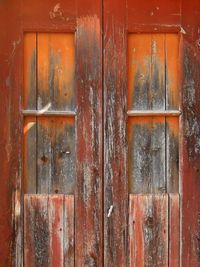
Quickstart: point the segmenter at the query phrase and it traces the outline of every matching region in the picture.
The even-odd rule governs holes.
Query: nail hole
[[[55,191],[56,195],[58,192],[57,188]]]
[[[46,163],[48,160],[48,159],[44,154],[41,158],[41,160],[44,162],[42,163]]]

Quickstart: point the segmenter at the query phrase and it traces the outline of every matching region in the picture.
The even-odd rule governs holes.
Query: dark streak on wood
[[[101,30],[101,1],[88,1],[78,9],[77,30],[76,40],[77,48],[76,59],[77,57],[77,118],[76,123],[77,161],[76,165],[77,173],[75,199],[75,214],[76,218],[75,223],[75,266],[84,266],[93,267],[102,266],[102,241],[102,229],[103,225],[102,218],[102,132],[102,66],[101,55],[102,51]]]
[[[117,5],[114,1],[104,1],[104,8],[104,89],[104,173],[104,267],[128,266],[127,224],[128,216],[128,185],[126,165],[127,154],[126,133],[126,52],[127,43],[126,20],[126,1],[117,1]],[[114,207],[109,217],[108,213],[111,207]]]
[[[45,267],[54,266],[58,267],[67,266],[74,267],[74,196],[54,195],[38,195],[25,195],[24,204],[24,212],[25,210],[24,219],[24,263],[26,267]]]
[[[165,123],[164,118],[160,118],[156,119],[147,117],[147,119],[141,118],[133,119],[129,119],[129,184],[129,188],[130,192],[139,193],[147,193],[166,192],[165,177]]]
[[[155,267],[159,266],[161,267],[165,266],[176,267],[180,266],[180,215],[179,194],[139,194],[135,195],[130,195],[129,200],[129,231],[130,265],[132,267]]]
[[[30,267],[34,266],[41,267],[49,267],[49,238],[48,213],[48,196],[43,196],[39,198],[37,195],[32,197],[25,197],[24,210],[24,225],[25,229],[24,238],[24,247],[25,251],[24,262],[26,267]]]
[[[183,267],[192,266],[200,266],[199,253],[200,249],[198,240],[199,236],[199,217],[200,205],[198,200],[200,195],[200,178],[199,174],[200,166],[200,128],[199,124],[200,118],[200,107],[199,103],[200,97],[200,59],[199,61],[200,56],[198,51],[184,39],[183,48],[183,95],[182,99],[183,103],[182,132],[183,136],[182,149],[182,161],[181,161],[183,180],[183,201],[182,208],[183,218],[182,222],[183,240],[183,252],[184,258],[183,263]]]
[[[74,192],[75,178],[75,142],[74,121],[73,119],[59,118],[48,118],[39,118],[37,125],[37,134],[38,140],[37,151],[37,193],[60,193],[71,194]]]

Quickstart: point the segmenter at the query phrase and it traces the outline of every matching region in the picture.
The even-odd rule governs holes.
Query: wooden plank
[[[52,162],[52,165],[56,165],[51,169],[56,171],[52,173],[52,183],[50,191],[52,193],[58,193],[73,194],[75,185],[75,123],[73,118],[61,118],[54,120],[54,125],[51,126],[55,129],[54,143],[52,144],[52,148],[54,146],[53,152],[53,156],[54,162]]]
[[[150,101],[150,109],[156,110],[157,109],[165,109],[165,104],[166,106],[165,99],[165,35],[163,34],[152,34],[151,37],[151,82],[149,95]]]
[[[54,195],[44,195],[36,194],[34,195],[25,195],[24,200],[24,263],[26,267],[33,267],[52,266],[61,267],[65,266],[69,267],[74,266],[74,196]]]
[[[69,267],[75,267],[74,262],[75,264],[75,258],[74,251],[75,253],[74,242],[74,196],[71,195],[70,197],[69,195],[64,197],[64,229],[63,236],[64,236],[63,240],[64,244],[63,243],[64,249],[64,266]]]
[[[44,109],[42,110],[23,110],[22,112],[24,116],[44,116],[42,117],[47,116],[57,116],[74,117],[76,114],[76,112],[72,111],[47,111]]]
[[[74,118],[42,118],[38,118],[37,133],[37,155],[38,159],[37,176],[37,193],[74,193],[75,161],[75,135]]]
[[[70,33],[39,33],[38,37],[38,96],[37,103],[38,109],[42,109],[46,107],[48,111],[49,110],[74,110],[75,106],[75,88],[74,84],[75,62],[75,47],[74,34]]]
[[[23,103],[24,109],[36,109],[37,97],[37,91],[36,87],[37,81],[36,82],[37,73],[36,75],[37,69],[36,65],[37,63],[37,34],[35,33],[26,33],[24,36],[24,62],[23,67],[24,71],[23,80],[24,78],[23,91]]]
[[[172,267],[179,267],[180,265],[180,201],[179,194],[169,194],[169,266]]]
[[[130,266],[133,267],[154,266],[161,267],[168,266],[168,195],[164,194],[158,195],[143,195],[137,194],[139,195],[130,195],[129,211],[130,217],[129,224],[129,228],[130,262]]]
[[[63,234],[64,230],[64,203],[64,196],[62,195],[50,195],[48,201],[48,226],[50,235],[49,240],[50,253],[49,258],[49,266],[52,267],[58,266],[59,267],[63,266],[64,255],[63,254],[64,250],[63,249],[64,244],[63,243],[64,238]]]
[[[149,98],[150,85],[151,75],[151,34],[129,34],[128,39],[128,109],[142,110],[150,109]]]
[[[126,132],[126,110],[127,74],[127,38],[126,15],[126,0],[116,1],[109,1],[104,1],[104,27],[103,25],[104,33],[104,113],[104,267],[119,267],[128,265],[128,238],[127,234],[128,224],[128,185],[126,161],[127,157]]]
[[[174,116],[176,117],[181,115],[181,111],[179,110],[168,110],[170,111],[166,110],[129,110],[128,112],[127,110],[127,115],[130,116],[134,117],[138,116],[142,117],[140,116],[161,116],[159,117],[163,116],[168,117]]]
[[[49,265],[50,250],[49,243],[49,238],[50,232],[49,234],[48,211],[48,196],[46,195],[41,196],[35,195],[25,195],[24,200],[24,265],[27,267],[48,267]]]
[[[103,212],[102,207],[102,156],[102,67],[102,45],[101,24],[102,12],[101,14],[102,3],[100,0],[94,1],[90,0],[83,3],[79,0],[77,25],[76,40],[77,48],[76,55],[77,77],[76,81],[77,89],[77,109],[76,132],[76,145],[77,149],[76,162],[76,174],[75,211],[75,266],[103,266],[102,251],[102,231],[103,227],[102,216]]]
[[[161,117],[136,117],[134,118],[129,118],[128,123],[128,137],[129,151],[128,155],[129,167],[129,192],[136,193],[153,193],[164,192],[166,191],[165,170],[165,119]]]
[[[52,184],[52,174],[54,175],[56,170],[52,169],[55,165],[53,154],[54,154],[54,150],[53,152],[54,147],[52,144],[54,140],[54,133],[55,129],[53,126],[55,118],[52,118],[49,120],[45,118],[38,118],[37,123],[37,193],[41,194],[50,193],[50,191]]]
[[[180,47],[180,36],[177,34],[165,34],[165,39],[166,59],[166,108],[167,110],[174,109],[179,109],[180,103],[180,89],[179,91],[180,85],[180,67],[181,61],[180,54],[181,56]]]
[[[182,267],[193,266],[199,266],[200,262],[200,244],[199,240],[200,232],[200,203],[198,200],[200,196],[200,181],[199,177],[200,167],[200,129],[199,125],[200,115],[200,104],[199,106],[200,96],[199,92],[200,84],[200,63],[197,49],[192,45],[186,41],[184,37],[183,46],[183,71],[182,94],[182,102],[183,114],[181,122],[181,134],[182,138],[181,147],[181,158],[182,188],[182,194],[183,198],[182,203],[182,256]],[[190,15],[186,15],[187,9],[185,9],[185,17]],[[194,6],[194,1],[190,3]],[[192,30],[188,32],[192,35]],[[193,22],[193,16],[191,12],[192,20]],[[189,25],[194,25],[193,23]]]
[[[23,188],[25,193],[36,193],[37,191],[37,154],[36,137],[37,125],[36,118],[34,117],[27,117],[24,121],[24,131],[23,158]]]
[[[171,193],[175,193],[179,192],[179,118],[167,117],[166,120],[166,176],[167,188],[167,192]]]

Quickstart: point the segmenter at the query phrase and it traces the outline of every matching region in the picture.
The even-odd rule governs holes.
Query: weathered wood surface
[[[23,133],[24,137],[23,148],[23,188],[24,192],[28,193],[32,193],[32,194],[37,192],[37,119],[34,117],[26,117],[24,121],[24,129]]]
[[[37,99],[37,109],[58,110],[74,110],[75,90],[74,82],[75,62],[75,41],[74,34],[66,33],[37,33],[37,52],[38,56],[37,63],[37,67],[38,71],[37,76],[38,80]]]
[[[128,238],[127,234],[128,222],[128,183],[126,165],[127,156],[126,135],[126,85],[127,75],[126,73],[127,65],[126,61],[127,57],[126,49],[127,45],[126,10],[126,1],[110,1],[106,0],[104,3],[104,74],[104,159],[104,267],[110,267],[127,266],[128,262]]]
[[[76,68],[77,100],[76,140],[76,160],[76,171],[75,212],[75,234],[75,266],[87,266],[93,267],[102,266],[103,258],[103,241],[102,232],[103,226],[102,215],[103,211],[102,186],[103,182],[102,169],[102,89],[102,39],[101,35],[102,31],[101,16],[101,1],[88,0],[78,6],[78,14],[76,40],[77,47],[76,54]]]
[[[179,163],[178,165],[179,151],[178,138],[179,122],[177,118],[173,118],[170,114],[161,113],[161,111],[179,110],[180,92],[179,93],[180,77],[180,37],[176,34],[148,34],[144,33],[142,34],[129,34],[128,43],[128,115],[131,115],[134,110],[144,112],[143,117],[131,118],[128,119],[129,169],[129,191],[134,193],[169,192],[178,192],[179,186]],[[155,112],[158,110],[157,116],[150,117],[150,112]],[[145,111],[149,112],[145,119]]]
[[[130,195],[129,200],[129,234],[130,266],[133,267],[154,266],[159,267],[170,266],[179,266],[180,249],[179,242],[180,225],[179,222],[179,195],[157,194],[139,194],[135,195]]]
[[[130,32],[155,32],[155,33],[159,32],[163,33],[164,32],[177,32],[181,23],[181,1],[165,1],[161,0],[153,1],[155,0],[143,1],[131,0],[127,0],[127,27]],[[199,0],[194,0],[197,1]]]
[[[189,266],[193,266],[195,267],[200,266],[200,225],[199,213],[200,209],[200,204],[198,200],[200,196],[200,147],[200,128],[199,124],[200,118],[200,107],[199,103],[200,97],[200,54],[194,47],[185,40],[183,47],[183,93],[183,102],[182,133],[183,137],[182,142],[181,166],[183,178],[182,183],[183,191],[183,205],[182,214],[183,218],[182,222],[183,242],[183,252],[184,258],[182,259],[183,267]]]
[[[180,91],[179,93],[180,77],[180,43],[178,34],[129,34],[128,41],[128,110],[154,110],[179,109],[179,99]]]
[[[198,267],[200,266],[200,203],[199,199],[200,197],[200,136],[200,129],[199,125],[200,117],[200,104],[199,106],[200,98],[200,57],[199,34],[200,17],[199,15],[200,9],[199,0],[190,0],[192,1],[182,0],[182,26],[186,33],[183,37],[183,59],[182,64],[183,68],[182,99],[182,107],[183,111],[182,124],[182,140],[181,145],[182,151],[181,155],[182,185],[183,189],[182,190],[183,197],[182,204],[182,247],[183,247],[182,251],[183,255],[182,262],[183,267],[191,266]]]
[[[74,196],[54,195],[25,195],[24,200],[24,263],[25,267],[50,267],[74,266]]]
[[[168,198],[169,198],[168,206],[169,226],[168,225],[169,237],[168,243],[169,249],[169,267],[177,267],[181,266],[180,263],[180,259],[181,259],[180,255],[181,243],[181,235],[180,230],[181,230],[180,226],[181,220],[180,202],[180,198],[179,194],[175,193],[177,194],[169,194]]]
[[[136,118],[129,118],[128,122],[129,148],[129,187],[130,185],[129,191],[135,193],[151,193],[166,192],[165,169],[165,163],[166,165],[165,156],[165,119],[157,117],[140,117]]]
[[[175,193],[179,192],[179,186],[180,182],[179,175],[179,146],[180,142],[179,139],[180,135],[179,128],[180,130],[179,123],[179,118],[167,117],[165,120],[165,142],[166,146],[165,150],[166,156],[165,161],[166,159],[166,192],[171,193]]]
[[[24,189],[26,193],[61,193],[70,194],[74,193],[75,181],[75,126],[74,119],[61,117],[57,118],[54,117],[48,118],[41,117],[37,119],[34,117],[26,117],[24,127]]]
[[[181,39],[180,34],[172,34],[169,33],[165,34],[165,83],[166,89],[165,87],[166,93],[166,107],[164,107],[168,110],[175,109],[175,110],[179,110],[181,102],[181,94],[180,90],[181,78],[181,68],[180,70],[181,62]]]
[[[23,90],[23,103],[24,109],[31,109],[35,110],[37,107],[37,34],[35,33],[26,33],[24,36],[24,54],[23,75],[24,79]]]

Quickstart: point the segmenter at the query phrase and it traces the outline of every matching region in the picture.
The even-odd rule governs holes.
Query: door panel
[[[36,266],[41,267],[52,266],[67,266],[71,267],[74,266],[74,196],[54,195],[44,195],[36,194],[34,195],[25,195],[24,204],[24,265],[28,267]]]
[[[130,256],[130,267],[151,266],[157,266],[164,267],[162,266],[179,267],[180,256],[179,249],[180,251],[179,238],[180,219],[179,212],[180,207],[178,194],[139,194],[132,195],[131,193],[129,201],[129,234]]]

